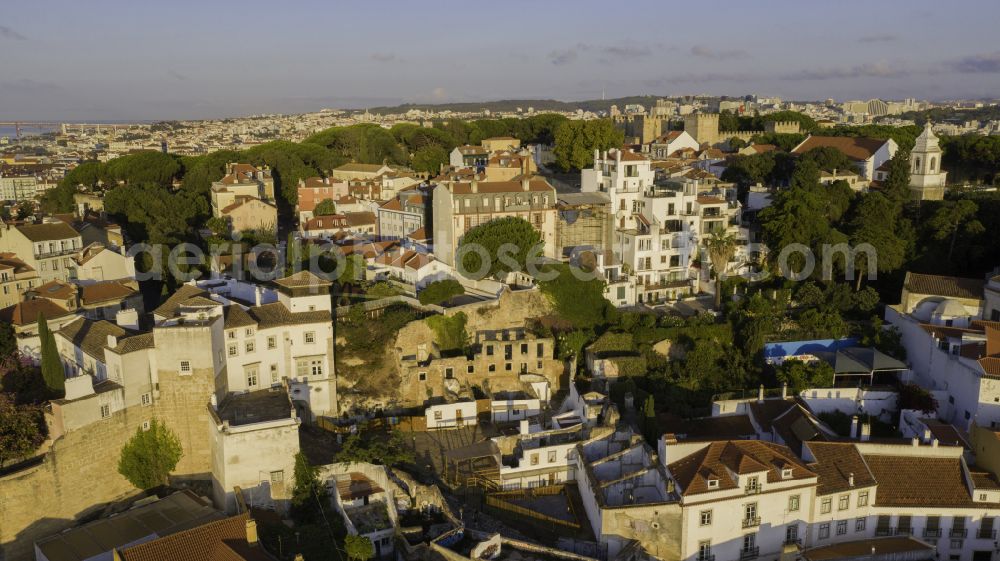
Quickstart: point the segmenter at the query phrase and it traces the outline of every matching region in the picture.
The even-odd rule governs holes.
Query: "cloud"
[[[601,48],[601,53],[605,58],[624,59],[628,59],[641,58],[649,56],[653,53],[650,48],[646,46],[609,46]]]
[[[10,93],[33,94],[45,93],[61,91],[63,88],[57,84],[49,82],[41,82],[29,79],[20,79],[18,80],[0,82],[0,91],[6,91]]]
[[[691,55],[698,57],[716,60],[723,60],[745,58],[750,55],[743,49],[722,50],[718,50],[702,45],[695,45],[690,50]]]
[[[745,73],[727,73],[711,72],[709,73],[687,73],[677,74],[665,77],[643,80],[642,85],[649,88],[663,88],[679,84],[699,84],[711,82],[745,82],[761,77]]]
[[[548,57],[551,63],[558,66],[565,65],[574,62],[579,56],[577,48],[568,48],[570,49],[554,50],[549,53]]]
[[[859,37],[858,41],[862,43],[877,43],[892,42],[897,40],[898,38],[896,35],[884,33],[885,34],[876,34]]]
[[[786,80],[814,80],[849,79],[866,77],[873,78],[894,78],[906,76],[910,73],[903,69],[894,67],[885,62],[869,63],[850,67],[819,69],[807,69],[783,75],[779,78]]]
[[[955,71],[963,73],[1000,73],[1000,51],[996,52],[970,55],[951,62],[949,65]]]
[[[184,75],[174,70],[168,68],[167,72],[168,76],[169,76],[179,81],[183,81],[187,79]]]
[[[15,40],[19,40],[21,41],[26,40],[28,38],[7,26],[0,25],[0,38]]]
[[[374,61],[383,63],[387,63],[399,61],[396,55],[391,53],[374,53],[369,57]]]

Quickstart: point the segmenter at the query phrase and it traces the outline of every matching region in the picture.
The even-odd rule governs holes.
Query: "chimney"
[[[853,440],[859,437],[858,430],[858,425],[859,421],[856,415],[851,418],[850,438]]]
[[[255,300],[255,306],[261,306],[262,300],[262,288],[259,286],[255,286],[254,292],[256,293],[254,294]]]
[[[853,487],[855,483],[854,474],[852,471],[850,474],[849,472],[848,482],[850,487]]]
[[[762,383],[759,387],[758,394],[758,402],[763,402],[764,400],[764,393],[765,393],[763,384]]]
[[[470,182],[470,188],[472,193],[478,193],[478,183],[474,175],[472,179]]]
[[[596,148],[594,150],[594,155],[595,169],[597,166],[597,162],[599,161],[600,157],[600,150]]]
[[[129,308],[121,310],[116,313],[115,322],[118,326],[124,329],[139,330],[139,319],[137,310]]]
[[[530,430],[529,426],[529,421],[526,419],[521,419],[519,425],[519,434],[524,435],[529,434]]]
[[[213,410],[217,410],[218,408],[218,401],[217,396],[213,393],[210,397],[210,405],[212,406]]]
[[[783,400],[787,399],[787,391],[788,387],[786,382],[782,384],[782,392],[781,396]]]
[[[922,442],[926,444],[930,442],[932,438],[932,434],[930,429],[925,427],[923,434],[923,437]]]
[[[252,547],[256,546],[258,542],[257,526],[255,520],[251,518],[246,521],[246,537],[248,545]]]
[[[939,444],[939,440],[936,438],[935,438],[931,440],[931,445],[933,448],[937,448]]]
[[[523,175],[521,181],[521,186],[523,191],[529,191],[530,189],[530,179],[525,175]]]
[[[915,436],[911,438],[911,446],[914,447],[918,447],[919,445],[919,438]]]
[[[108,336],[107,334],[107,346],[111,348],[113,348],[117,347],[118,341],[116,336],[114,335],[109,334]]]
[[[866,442],[870,440],[871,425],[867,422],[866,422],[861,425],[861,434],[860,439],[862,442]]]

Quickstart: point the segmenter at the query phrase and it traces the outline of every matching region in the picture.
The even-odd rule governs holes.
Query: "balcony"
[[[753,495],[760,494],[762,490],[761,485],[749,485],[745,486],[745,495]]]
[[[949,532],[949,538],[966,538],[968,534],[968,529],[964,528],[952,528]]]
[[[740,561],[755,559],[759,556],[759,546],[752,547],[745,547],[741,550],[740,555]]]
[[[982,528],[977,531],[976,538],[979,539],[984,539],[991,540],[995,539],[997,534],[996,530],[990,529],[984,529]]]
[[[746,529],[747,528],[751,528],[755,527],[760,526],[761,522],[761,517],[755,517],[753,518],[745,518],[742,522],[742,528]]]
[[[940,538],[942,534],[942,530],[939,528],[925,528],[923,532],[923,538]]]

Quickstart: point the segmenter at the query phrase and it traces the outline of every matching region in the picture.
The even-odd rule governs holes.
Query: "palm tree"
[[[711,235],[706,241],[706,245],[712,268],[715,274],[716,282],[714,301],[714,305],[717,310],[721,307],[721,298],[722,280],[729,263],[736,251],[737,247],[737,242],[736,237],[724,231],[720,231]]]

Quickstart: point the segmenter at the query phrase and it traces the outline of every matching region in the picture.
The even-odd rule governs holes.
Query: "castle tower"
[[[942,171],[940,166],[942,153],[937,136],[933,132],[929,120],[916,140],[910,155],[910,170],[911,176],[910,183],[911,197],[915,200],[943,200],[947,173]]]
[[[719,140],[719,114],[715,113],[694,113],[684,116],[684,130],[687,132],[700,144],[708,143],[710,145],[715,145]]]

